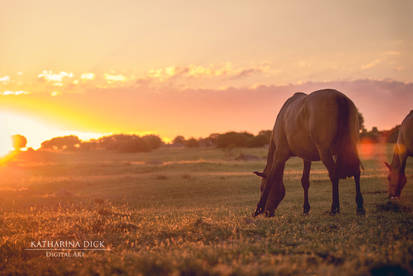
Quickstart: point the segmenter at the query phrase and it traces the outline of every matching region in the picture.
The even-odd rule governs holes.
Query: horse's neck
[[[406,155],[400,152],[400,149],[398,145],[396,144],[394,148],[393,155],[393,157],[391,165],[392,168],[402,173],[404,173],[405,168],[406,164]]]

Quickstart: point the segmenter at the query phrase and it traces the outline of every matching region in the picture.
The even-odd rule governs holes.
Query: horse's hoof
[[[340,213],[340,210],[338,209],[333,209],[328,213],[333,216]]]
[[[276,212],[267,210],[265,213],[265,216],[268,217],[274,217],[274,213]]]
[[[360,208],[360,210],[358,207],[357,211],[357,215],[362,216],[366,215],[365,214],[365,212],[364,208]]]

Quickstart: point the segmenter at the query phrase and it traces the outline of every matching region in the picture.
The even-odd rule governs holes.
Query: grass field
[[[361,182],[366,211],[365,217],[356,215],[355,192],[354,182],[350,179],[340,182],[341,213],[335,216],[328,215],[331,203],[331,186],[325,169],[320,162],[313,162],[309,195],[311,208],[310,215],[304,216],[302,212],[303,192],[300,184],[302,161],[296,158],[289,160],[284,179],[287,192],[273,218],[251,217],[259,197],[259,179],[250,172],[263,169],[265,165],[266,149],[235,149],[228,151],[213,149],[162,148],[149,153],[126,154],[92,153],[28,153],[21,159],[0,167],[0,274],[27,274],[50,275],[59,274],[124,275],[301,275],[387,275],[378,273],[395,272],[408,274],[413,272],[413,159],[409,160],[407,169],[408,181],[399,203],[387,202],[384,161],[390,159],[391,145],[365,145],[360,150],[365,169]],[[107,251],[83,251],[84,257],[46,257],[47,251],[30,251],[31,242],[45,240],[103,241]],[[240,153],[257,157],[250,160],[236,160]]]

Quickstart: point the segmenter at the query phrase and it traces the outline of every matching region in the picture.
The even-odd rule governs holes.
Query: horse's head
[[[391,165],[386,162],[385,163],[385,164],[388,169],[388,177],[387,175],[388,183],[388,194],[390,199],[399,199],[402,190],[407,181],[406,176],[402,173],[400,169],[393,168]]]
[[[261,197],[256,210],[254,216],[256,216],[264,212],[266,216],[273,216],[275,210],[284,197],[285,193],[285,189],[281,179],[276,180],[276,179],[271,180],[269,175],[264,172],[263,173],[255,171],[256,175],[261,177],[261,186],[260,184]],[[270,181],[276,181],[271,183]],[[272,186],[267,185],[273,185]]]

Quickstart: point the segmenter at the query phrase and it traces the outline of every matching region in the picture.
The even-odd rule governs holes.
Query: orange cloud
[[[111,74],[105,73],[104,76],[105,79],[109,84],[119,82],[123,82],[127,81],[127,77],[121,74]]]

